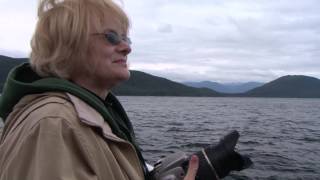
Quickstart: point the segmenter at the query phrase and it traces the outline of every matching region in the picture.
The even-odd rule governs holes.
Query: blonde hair
[[[76,65],[80,63],[85,63],[88,47],[88,43],[91,27],[97,28],[101,27],[105,18],[116,18],[123,26],[124,30],[127,31],[129,27],[129,19],[125,13],[116,3],[111,0],[40,0],[38,10],[38,20],[35,32],[31,41],[31,47],[32,49],[30,59],[31,66],[40,76],[45,77],[52,76],[69,79],[71,74],[75,69]]]

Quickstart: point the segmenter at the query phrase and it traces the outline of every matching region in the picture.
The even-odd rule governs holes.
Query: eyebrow
[[[129,34],[127,33],[123,33],[119,34],[116,30],[108,28],[106,30],[105,28],[103,32],[112,32],[122,36],[126,36]]]

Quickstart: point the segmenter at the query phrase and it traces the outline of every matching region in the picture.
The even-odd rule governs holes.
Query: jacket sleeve
[[[47,117],[42,119],[35,124],[22,140],[19,146],[15,148],[11,155],[12,156],[6,165],[7,167],[4,171],[0,179],[3,180],[45,180],[96,180],[97,178],[94,169],[89,162],[90,154],[81,138],[81,134],[74,129],[67,121],[59,117]]]

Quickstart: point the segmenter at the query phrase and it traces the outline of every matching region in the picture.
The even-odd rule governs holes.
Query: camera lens
[[[239,171],[249,167],[253,163],[248,156],[242,155],[235,151],[235,147],[240,136],[237,131],[233,131],[221,139],[218,144],[207,147],[196,153],[199,159],[199,166],[196,177],[196,180],[217,180],[226,176],[232,171],[235,170]],[[183,152],[178,152],[159,160],[155,165],[154,169],[151,173],[151,177],[156,180],[166,180],[170,179],[178,180],[182,180],[187,172],[190,156]]]
[[[249,157],[240,154],[234,150],[240,135],[237,131],[233,131],[227,135],[222,139],[220,141],[217,145],[212,145],[196,153],[195,153],[199,158],[199,166],[197,175],[196,180],[214,180],[222,178],[228,175],[230,171],[235,170],[239,171],[249,167],[252,163]]]

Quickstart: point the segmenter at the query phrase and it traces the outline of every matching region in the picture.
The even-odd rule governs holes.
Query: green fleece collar
[[[0,116],[4,121],[8,115],[12,110],[15,104],[24,96],[28,94],[33,94],[46,92],[50,91],[61,92],[68,92],[78,97],[87,103],[99,112],[113,129],[114,133],[120,137],[130,141],[134,140],[133,133],[132,127],[127,117],[125,117],[127,122],[125,123],[131,127],[129,127],[131,132],[130,135],[121,131],[117,123],[113,119],[108,111],[105,107],[103,100],[100,99],[92,93],[69,81],[63,79],[50,77],[51,78],[42,78],[35,73],[31,68],[29,63],[24,63],[11,70],[9,74],[3,90],[2,95],[0,98]],[[120,104],[115,97],[110,93],[111,99],[118,104]],[[121,107],[122,112],[119,113],[125,113]]]

